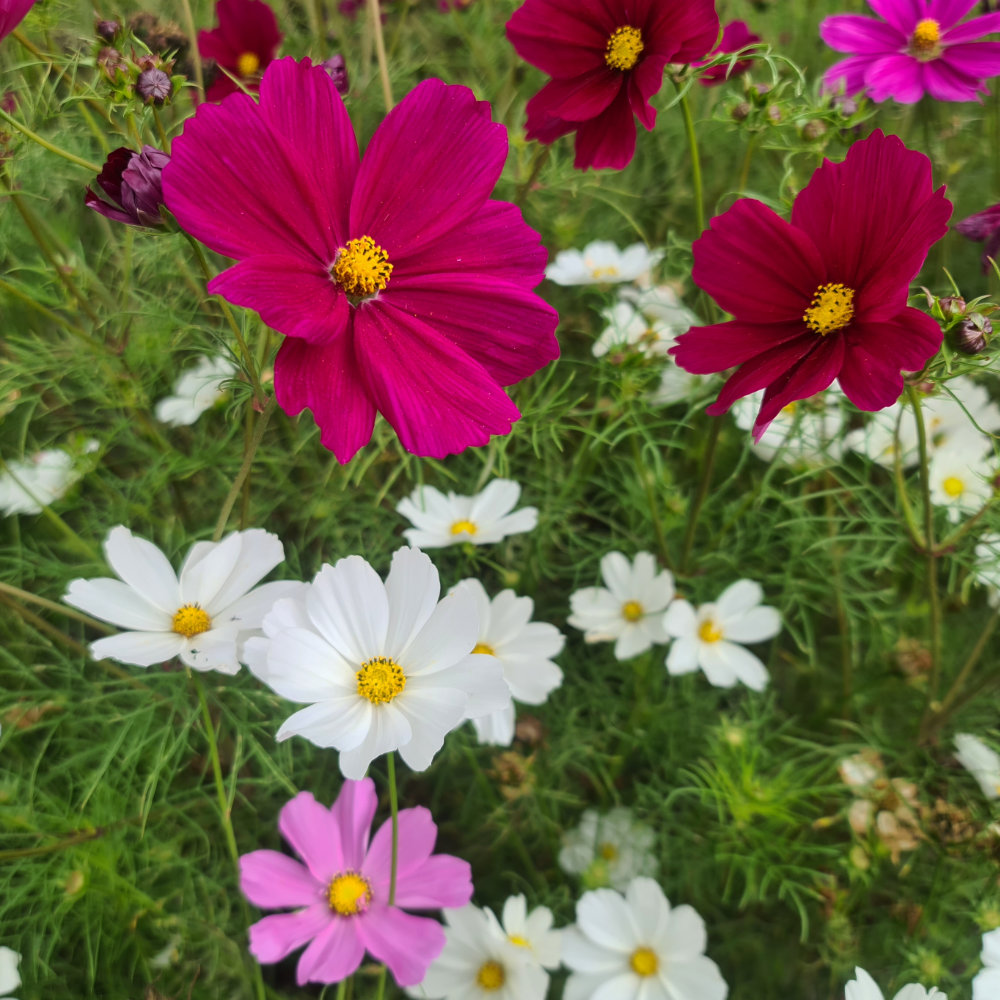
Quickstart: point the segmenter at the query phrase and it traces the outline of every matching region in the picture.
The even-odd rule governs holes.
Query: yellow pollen
[[[605,278],[613,278],[619,276],[619,269],[615,266],[606,266],[602,267],[591,268],[591,277],[595,280],[599,281]]]
[[[854,290],[840,283],[828,283],[817,287],[810,306],[803,315],[803,320],[808,327],[823,336],[847,326],[854,316]]]
[[[634,27],[626,25],[618,28],[612,33],[606,45],[605,62],[612,69],[623,71],[631,70],[637,63],[644,48],[641,31]]]
[[[653,975],[657,972],[659,965],[659,961],[654,951],[647,947],[639,947],[632,954],[630,958],[630,965],[633,971],[640,976],[645,977]]]
[[[174,615],[172,621],[172,630],[177,633],[189,638],[209,630],[212,626],[211,618],[204,610],[196,605],[183,605]]]
[[[509,935],[508,938],[511,943],[519,947],[530,948],[530,942],[526,939],[518,935]]]
[[[349,240],[346,245],[339,249],[331,271],[332,278],[351,299],[361,300],[373,297],[387,285],[394,266],[389,262],[387,252],[367,235],[360,238]]]
[[[635,622],[641,619],[644,613],[644,609],[640,603],[636,601],[627,601],[622,607],[621,612],[626,621],[631,622]]]
[[[379,656],[364,662],[356,674],[357,693],[375,705],[390,702],[403,691],[406,685],[406,677],[401,667],[392,659]]]
[[[945,479],[942,484],[942,488],[947,495],[951,497],[959,497],[964,491],[964,482],[956,476],[952,476]]]
[[[371,887],[365,878],[353,871],[347,871],[336,876],[329,885],[327,892],[328,905],[332,911],[342,916],[351,916],[365,911],[372,898]]]
[[[617,847],[613,844],[609,842],[604,842],[599,847],[598,852],[601,858],[606,861],[612,861],[617,859],[619,853]]]
[[[920,21],[916,26],[910,41],[910,53],[920,58],[933,58],[939,55],[940,26],[938,21],[928,18]]]
[[[260,59],[257,54],[248,51],[243,53],[238,57],[236,65],[237,75],[243,78],[248,78],[253,76],[260,70]]]
[[[480,968],[477,974],[476,981],[478,985],[487,991],[493,991],[501,988],[504,984],[506,978],[504,968],[500,963],[491,960],[484,963]]]
[[[450,531],[452,535],[456,535],[464,533],[475,535],[477,532],[477,527],[475,523],[465,519],[461,519],[454,522],[451,526]]]
[[[698,630],[698,635],[700,640],[707,643],[714,643],[720,641],[723,637],[723,633],[710,618],[702,623]]]
[[[797,410],[797,400],[783,406],[780,412],[789,417],[794,417]]]
[[[494,648],[486,643],[476,643],[472,651],[472,654],[483,654],[492,656],[496,655]]]

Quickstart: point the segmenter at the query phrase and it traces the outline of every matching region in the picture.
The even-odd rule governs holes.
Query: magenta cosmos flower
[[[275,390],[280,406],[292,415],[309,406],[322,432],[322,443],[345,463],[370,439],[377,409],[395,429],[407,451],[439,458],[508,432],[520,413],[501,387],[518,382],[558,355],[555,311],[530,291],[543,277],[547,253],[514,205],[489,200],[508,153],[506,128],[491,121],[489,104],[477,101],[469,89],[429,79],[419,85],[382,121],[361,162],[349,119],[332,80],[321,68],[284,58],[272,64],[262,78],[259,105],[245,95],[233,95],[219,106],[202,106],[173,144],[172,162],[164,171],[165,202],[182,227],[216,251],[241,261],[209,282],[209,289],[236,304],[256,309],[267,323],[287,336],[275,362]]]
[[[722,35],[718,45],[705,59],[694,62],[693,66],[701,66],[711,61],[720,54],[729,54],[737,52],[746,47],[760,42],[762,37],[750,31],[746,22],[738,20],[727,23],[723,28]],[[705,86],[719,85],[746,72],[752,64],[751,59],[740,59],[731,66],[727,63],[721,63],[703,72],[699,77],[699,83]]]
[[[10,34],[20,23],[34,4],[35,0],[0,0],[0,41]]]
[[[712,0],[526,0],[506,24],[508,38],[520,56],[554,78],[527,103],[527,137],[546,143],[575,130],[575,168],[622,168],[630,162],[636,148],[635,116],[648,131],[655,125],[656,112],[648,100],[661,89],[664,68],[667,63],[689,63],[706,55],[718,39],[719,21]]]
[[[918,371],[940,346],[943,332],[931,318],[906,304],[910,284],[919,271],[930,246],[945,233],[952,206],[941,189],[933,190],[929,158],[906,148],[898,138],[877,132],[852,146],[843,163],[824,162],[794,202],[790,224],[756,199],[741,199],[710,223],[710,228],[694,244],[693,280],[735,319],[725,323],[691,329],[669,352],[681,367],[692,373],[713,373],[737,366],[707,413],[723,414],[736,399],[767,388],[753,430],[756,441],[783,406],[827,388],[836,378],[845,394],[862,410],[878,410],[896,401],[903,387],[901,370]]]
[[[272,9],[260,0],[218,0],[216,7],[217,29],[199,31],[198,46],[201,57],[214,60],[220,70],[206,91],[206,100],[215,102],[241,89],[222,69],[237,78],[247,89],[256,90],[260,75],[273,60],[283,37]]]
[[[400,986],[417,985],[446,943],[443,928],[436,920],[407,913],[403,909],[435,909],[465,906],[472,896],[471,868],[465,860],[432,852],[438,831],[427,808],[415,807],[399,811],[398,864],[394,905],[388,904],[391,870],[391,822],[387,820],[369,840],[377,802],[373,780],[346,781],[331,809],[320,805],[310,792],[301,792],[281,809],[278,828],[304,864],[274,850],[259,850],[240,857],[240,885],[246,897],[263,909],[293,908],[293,912],[270,915],[249,927],[251,953],[263,964],[276,962],[308,943],[297,965],[297,984],[338,982],[357,970],[366,951],[387,966]]]
[[[958,24],[975,5],[975,0],[869,0],[869,5],[883,20],[849,14],[830,16],[821,23],[820,34],[832,49],[853,54],[830,68],[822,78],[825,90],[836,91],[843,85],[848,95],[866,91],[876,103],[891,98],[903,104],[916,103],[925,93],[940,101],[971,101],[988,92],[982,80],[1000,73],[1000,43],[978,41],[983,35],[1000,30],[1000,13],[992,13]]]

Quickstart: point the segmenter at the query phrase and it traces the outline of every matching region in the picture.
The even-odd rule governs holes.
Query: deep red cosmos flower
[[[666,63],[690,63],[706,55],[718,39],[719,23],[713,0],[526,0],[506,24],[507,36],[520,56],[554,78],[527,103],[527,137],[547,143],[576,130],[575,168],[624,168],[633,157],[636,139],[635,115],[646,130],[654,128],[656,112],[648,100],[660,90]]]
[[[735,53],[748,46],[760,42],[762,37],[750,31],[746,22],[739,20],[727,23],[723,28],[722,36],[717,46],[705,59],[694,62],[695,66],[703,65],[713,60],[717,55]],[[699,77],[699,83],[705,86],[711,86],[723,84],[728,80],[745,73],[752,63],[751,59],[740,59],[730,67],[729,63],[721,63],[703,72]]]
[[[322,443],[345,463],[370,439],[377,409],[394,427],[407,451],[440,458],[507,432],[520,414],[502,388],[526,377],[558,355],[555,311],[531,291],[543,278],[547,253],[515,205],[489,199],[507,156],[507,132],[468,88],[430,80],[420,83],[381,123],[361,160],[351,123],[331,77],[320,67],[286,58],[272,63],[261,80],[259,105],[245,94],[232,95],[220,105],[202,105],[173,144],[172,158],[163,175],[166,204],[183,228],[216,251],[240,261],[208,284],[210,291],[259,312],[264,321],[287,336],[275,361],[275,390],[279,404],[291,415],[309,407],[322,431]]]
[[[679,365],[691,373],[713,373],[737,366],[707,413],[723,414],[736,399],[767,388],[753,431],[756,441],[785,404],[820,392],[836,379],[847,396],[862,410],[879,410],[895,402],[903,388],[901,370],[918,371],[942,344],[942,330],[930,317],[906,304],[910,284],[920,270],[930,246],[945,234],[952,207],[941,189],[933,190],[929,158],[906,148],[898,138],[877,132],[852,146],[842,164],[825,161],[794,202],[790,224],[756,199],[741,199],[711,222],[710,228],[694,244],[693,280],[735,319],[725,323],[691,329],[670,351]]]
[[[216,7],[217,28],[210,31],[203,30],[198,33],[198,48],[202,58],[215,60],[220,70],[225,70],[243,82],[248,89],[254,90],[260,75],[273,60],[283,37],[272,9],[260,0],[218,0]],[[206,100],[215,102],[240,89],[224,72],[219,72],[206,91]]]

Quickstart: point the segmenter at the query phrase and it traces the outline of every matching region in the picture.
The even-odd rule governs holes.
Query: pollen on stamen
[[[854,299],[855,293],[853,289],[840,283],[827,283],[818,286],[811,301],[810,307],[805,310],[802,319],[809,328],[823,336],[849,325],[854,315]]]
[[[631,70],[638,61],[644,47],[641,31],[634,27],[627,25],[618,28],[612,33],[607,42],[605,54],[605,62],[612,69],[623,71]]]
[[[261,60],[257,54],[253,52],[248,51],[241,54],[238,58],[236,64],[237,74],[242,78],[249,78],[257,74],[260,69]]]
[[[174,615],[172,619],[172,631],[189,639],[212,628],[212,620],[206,611],[197,605],[183,605]]]
[[[386,251],[368,235],[349,241],[339,249],[330,272],[332,279],[348,296],[354,304],[373,297],[386,288],[393,270]]]
[[[356,688],[358,695],[377,705],[390,702],[406,688],[406,676],[400,665],[392,658],[378,656],[364,662],[356,673]]]
[[[909,48],[912,55],[923,59],[934,58],[940,53],[940,23],[929,17],[918,22],[911,37]]]

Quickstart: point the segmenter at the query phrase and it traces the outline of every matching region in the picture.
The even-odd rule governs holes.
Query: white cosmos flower
[[[759,585],[743,578],[727,587],[716,602],[699,606],[697,610],[686,600],[677,600],[668,608],[663,620],[665,631],[674,638],[666,660],[667,671],[675,675],[702,669],[711,684],[718,687],[730,687],[740,681],[755,691],[762,691],[768,682],[768,673],[762,662],[740,644],[763,641],[777,635],[781,627],[780,615],[775,608],[761,605],[763,591]]]
[[[453,590],[466,590],[475,600],[479,621],[479,633],[472,652],[498,660],[510,692],[508,702],[503,708],[488,715],[471,719],[480,743],[508,746],[513,740],[515,729],[515,712],[513,700],[533,705],[543,704],[549,693],[562,683],[563,672],[550,658],[561,652],[566,638],[551,624],[530,621],[534,606],[531,598],[517,596],[513,590],[504,590],[491,601],[481,583],[473,578],[459,583]]]
[[[83,471],[76,468],[73,456],[61,449],[45,449],[23,460],[13,460],[5,463],[5,467],[0,471],[0,508],[7,517],[14,514],[38,514],[45,507],[62,498],[73,484],[81,478]],[[96,441],[89,441],[83,449],[88,452],[96,450],[98,446]]]
[[[521,493],[521,486],[512,480],[495,479],[478,494],[464,496],[449,492],[446,496],[432,486],[418,487],[397,505],[397,512],[410,520],[414,527],[404,530],[403,534],[411,545],[424,548],[436,548],[469,542],[477,545],[495,543],[509,535],[532,530],[537,524],[538,513],[535,507],[526,507],[513,512]]]
[[[973,437],[963,436],[947,448],[936,450],[929,464],[930,498],[932,504],[945,507],[949,521],[956,523],[964,517],[980,510],[993,494],[992,477],[996,474],[997,464],[991,453],[987,457],[983,453],[988,444],[986,439],[977,434]]]
[[[235,374],[236,367],[229,359],[220,356],[212,357],[201,355],[193,368],[184,371],[174,383],[173,394],[164,398],[155,405],[156,419],[171,426],[192,425],[202,413],[212,408],[226,394],[221,385]]]
[[[972,1000],[996,1000],[1000,995],[1000,927],[983,934],[981,957],[984,967],[974,978],[972,982]]]
[[[546,277],[555,283],[566,286],[630,282],[647,273],[663,256],[662,251],[653,251],[640,242],[621,250],[612,242],[598,240],[590,243],[581,251],[573,249],[560,251],[546,269]]]
[[[602,816],[592,809],[585,810],[579,826],[563,835],[563,845],[558,856],[558,864],[566,873],[581,875],[584,883],[587,887],[609,886],[623,891],[636,876],[651,876],[656,874],[659,865],[653,849],[656,835],[650,828],[635,820],[630,810],[623,807],[617,807]]]
[[[567,620],[569,624],[584,631],[585,642],[615,641],[615,657],[619,660],[629,659],[648,649],[655,643],[664,643],[670,640],[663,627],[663,612],[674,597],[674,584],[672,574],[666,570],[658,572],[652,553],[639,552],[632,563],[620,552],[615,551],[604,556],[601,561],[601,571],[606,587],[587,587],[573,593],[570,598],[572,613]]]
[[[664,406],[689,400],[699,395],[711,378],[703,375],[687,373],[671,361],[662,370],[658,387],[646,397],[651,406]]]
[[[1000,602],[1000,533],[993,532],[982,535],[975,549],[976,560],[972,568],[972,575],[975,580],[988,589],[988,603],[995,608]]]
[[[750,442],[751,449],[762,460],[769,461],[777,455],[786,464],[800,463],[813,464],[840,457],[843,451],[841,436],[843,418],[839,394],[834,391],[824,391],[806,400],[794,401],[782,408],[767,429],[759,442]],[[731,411],[739,428],[751,431],[765,393],[761,391],[737,400]]]
[[[1000,798],[1000,755],[975,736],[967,733],[958,733],[954,738],[956,749],[956,757],[960,764],[970,772],[977,782],[986,798],[991,800]]]
[[[501,668],[494,658],[472,654],[479,626],[476,602],[467,591],[452,593],[439,602],[439,575],[428,556],[417,549],[403,548],[395,553],[385,583],[363,558],[353,555],[321,569],[302,599],[282,601],[264,621],[264,635],[247,642],[246,659],[252,671],[283,698],[310,704],[287,719],[276,734],[279,741],[298,734],[321,747],[335,747],[340,753],[340,768],[346,778],[360,781],[374,758],[397,749],[408,766],[415,771],[427,769],[447,734],[469,715],[483,715],[501,708],[510,698]]]
[[[275,602],[302,587],[297,581],[282,581],[254,586],[284,558],[283,546],[277,536],[261,529],[233,532],[220,542],[197,542],[191,547],[178,576],[161,550],[123,526],[113,527],[104,544],[105,557],[119,578],[73,579],[63,600],[95,617],[129,631],[95,641],[90,646],[91,655],[146,667],[178,656],[190,668],[235,674],[239,669],[240,646],[257,629]]]
[[[676,341],[676,337],[685,332],[698,321],[697,317],[683,306],[673,292],[673,306],[669,309],[660,303],[647,309],[636,302],[624,296],[601,313],[607,325],[592,347],[594,357],[600,357],[615,349],[635,347],[640,353],[664,357]]]
[[[577,923],[563,931],[563,962],[571,971],[563,996],[565,1000],[700,1000],[725,1000],[729,990],[715,962],[704,955],[707,937],[703,920],[690,905],[672,907],[657,882],[645,877],[633,880],[623,895],[610,889],[598,889],[585,893],[576,905]]]
[[[14,1000],[12,993],[20,986],[21,982],[18,967],[21,958],[20,954],[5,946],[0,946],[0,1000]]]
[[[430,966],[422,984],[407,991],[411,996],[439,1000],[545,1000],[550,978],[528,949],[518,946],[509,939],[491,911],[479,909],[471,904],[463,909],[444,910],[446,943],[441,953]]]
[[[869,974],[863,968],[855,967],[855,979],[845,985],[845,1000],[884,1000],[883,993]],[[909,984],[900,989],[895,995],[894,1000],[929,1000],[934,997],[940,1000],[947,1000],[947,996],[934,987],[929,990],[919,984]]]
[[[501,919],[502,929],[511,943],[523,949],[539,965],[548,969],[558,969],[561,959],[561,931],[552,928],[553,918],[551,910],[541,905],[529,913],[524,894],[508,897],[504,905]]]

